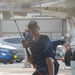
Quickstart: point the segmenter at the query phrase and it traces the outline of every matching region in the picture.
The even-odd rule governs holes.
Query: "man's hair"
[[[35,21],[30,21],[28,25],[28,28],[34,28],[32,27],[37,28],[38,27],[39,29],[38,23]]]

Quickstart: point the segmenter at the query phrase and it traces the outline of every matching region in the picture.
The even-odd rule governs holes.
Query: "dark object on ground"
[[[70,62],[72,57],[72,53],[70,49],[69,51],[65,52],[64,61],[66,66],[70,66]]]

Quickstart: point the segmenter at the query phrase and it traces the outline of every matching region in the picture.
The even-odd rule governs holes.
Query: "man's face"
[[[37,26],[36,28],[34,27],[30,28],[29,29],[30,34],[34,36],[35,35],[39,34],[39,28]]]

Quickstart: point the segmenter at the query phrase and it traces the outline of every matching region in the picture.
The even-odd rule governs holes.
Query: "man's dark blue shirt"
[[[55,70],[58,70],[59,65],[56,59],[55,58],[55,53],[53,51],[53,47],[51,41],[48,36],[44,35],[40,35],[40,36],[39,40],[35,42],[34,40],[31,44],[31,48],[30,49],[32,53],[34,62],[37,66],[38,70],[40,68],[47,67],[46,60],[47,57],[52,57],[50,58],[54,59],[55,68],[57,68]],[[56,72],[57,72],[58,71],[56,71]]]

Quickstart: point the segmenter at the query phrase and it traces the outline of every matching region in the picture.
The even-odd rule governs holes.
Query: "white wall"
[[[62,20],[37,20],[38,24],[40,27],[40,31],[43,32],[49,32],[52,31],[50,32],[55,31],[61,31],[62,29],[62,25],[61,27],[62,23]],[[10,20],[8,21],[2,21],[2,28],[3,32],[13,32],[17,32],[17,28],[14,22],[15,21]],[[23,31],[25,27],[29,22],[29,20],[20,20],[22,21],[18,20],[17,23],[21,31]],[[14,31],[13,30],[14,28]]]
[[[62,20],[35,20],[37,21],[39,26],[40,26],[40,33],[42,33],[48,35],[50,38],[50,34],[51,35],[55,36],[55,34],[53,35],[52,33],[60,33],[56,35],[60,36],[59,35],[61,36],[59,37],[63,36],[60,34],[62,31]],[[17,35],[18,34],[18,30],[14,21],[12,20],[3,20],[1,24],[2,24],[2,30],[3,36],[10,35]],[[31,21],[29,20],[17,20],[17,24],[21,32],[23,32],[25,28],[25,26]]]

